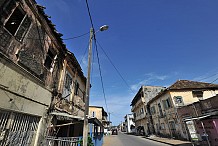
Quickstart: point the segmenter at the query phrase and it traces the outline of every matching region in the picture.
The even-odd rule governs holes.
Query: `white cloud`
[[[147,78],[135,84],[131,85],[131,89],[134,91],[137,91],[142,85],[146,85],[153,84],[151,83],[158,81],[156,80],[162,81],[168,78],[168,76],[166,75],[158,75],[154,73],[147,73],[146,75],[145,73],[145,78]]]

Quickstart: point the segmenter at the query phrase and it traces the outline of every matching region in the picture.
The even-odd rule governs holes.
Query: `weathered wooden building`
[[[48,132],[54,125],[68,123],[74,119],[82,119],[84,112],[84,102],[83,102],[86,79],[83,75],[82,71],[74,55],[67,50],[61,38],[62,34],[58,33],[49,18],[44,12],[44,7],[40,6],[33,0],[1,0],[0,3],[0,100],[0,145],[13,145],[20,144],[24,146],[27,145],[42,145]],[[62,136],[69,136],[69,134],[62,133]]]

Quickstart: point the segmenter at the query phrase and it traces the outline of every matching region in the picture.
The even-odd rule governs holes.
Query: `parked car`
[[[118,130],[116,129],[112,129],[112,135],[118,135]]]

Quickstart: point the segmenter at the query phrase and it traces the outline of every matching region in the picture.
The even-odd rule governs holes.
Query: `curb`
[[[173,144],[161,141],[156,140],[151,138],[146,138],[145,136],[145,140],[146,139],[158,142],[171,145],[171,146],[175,146],[177,145]]]
[[[177,145],[181,146],[183,145],[186,146],[190,146],[188,145],[192,146],[193,145],[189,143],[179,144],[174,144],[170,143],[157,140],[150,138],[145,137],[145,139],[146,139],[158,142],[166,144],[173,146],[179,146]]]

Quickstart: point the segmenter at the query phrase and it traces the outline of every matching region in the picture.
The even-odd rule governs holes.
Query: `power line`
[[[88,12],[89,17],[91,25],[93,29],[93,36],[95,43],[96,52],[98,61],[99,70],[101,79],[101,83],[103,91],[105,103],[107,111],[108,113],[107,101],[106,100],[104,87],[102,74],[101,71],[100,61],[98,53],[97,45],[96,40],[95,31],[94,27],[95,28],[93,24],[92,18],[88,2],[88,0],[86,0],[86,5]]]
[[[88,2],[88,0],[86,0],[86,5],[88,12],[89,17],[91,25],[94,31],[93,33],[94,35],[94,39],[95,37],[95,32],[93,23],[91,14]]]
[[[86,33],[84,33],[84,34],[73,37],[69,38],[64,38],[61,40],[70,40],[82,37],[90,33],[88,32]]]
[[[99,70],[101,81],[102,88],[105,102],[106,108],[108,113],[108,110],[107,103],[106,99],[104,87],[102,74],[101,69],[99,56],[96,42],[96,38],[94,39],[95,43],[95,46],[97,57],[98,62]]]
[[[211,84],[218,80],[218,78],[217,78],[214,80],[209,84]]]
[[[54,40],[50,40],[42,38],[43,39],[39,38],[35,38],[25,37],[20,37],[23,39],[37,40],[38,40],[42,41],[40,40],[51,42],[58,42]],[[84,33],[84,34],[73,37],[67,38],[62,38],[64,39],[60,38],[63,40],[70,40],[82,37],[90,33],[88,32],[86,33]],[[37,27],[37,29],[38,29],[38,28]]]
[[[212,75],[199,80],[197,81],[201,81],[212,77],[218,75],[218,73],[216,73]]]
[[[129,89],[130,89],[133,94],[134,94],[133,90],[131,88],[124,78],[114,64],[110,58],[104,50],[103,48],[97,40],[97,42],[98,44],[108,59],[109,61],[112,65],[118,74],[124,82]]]

